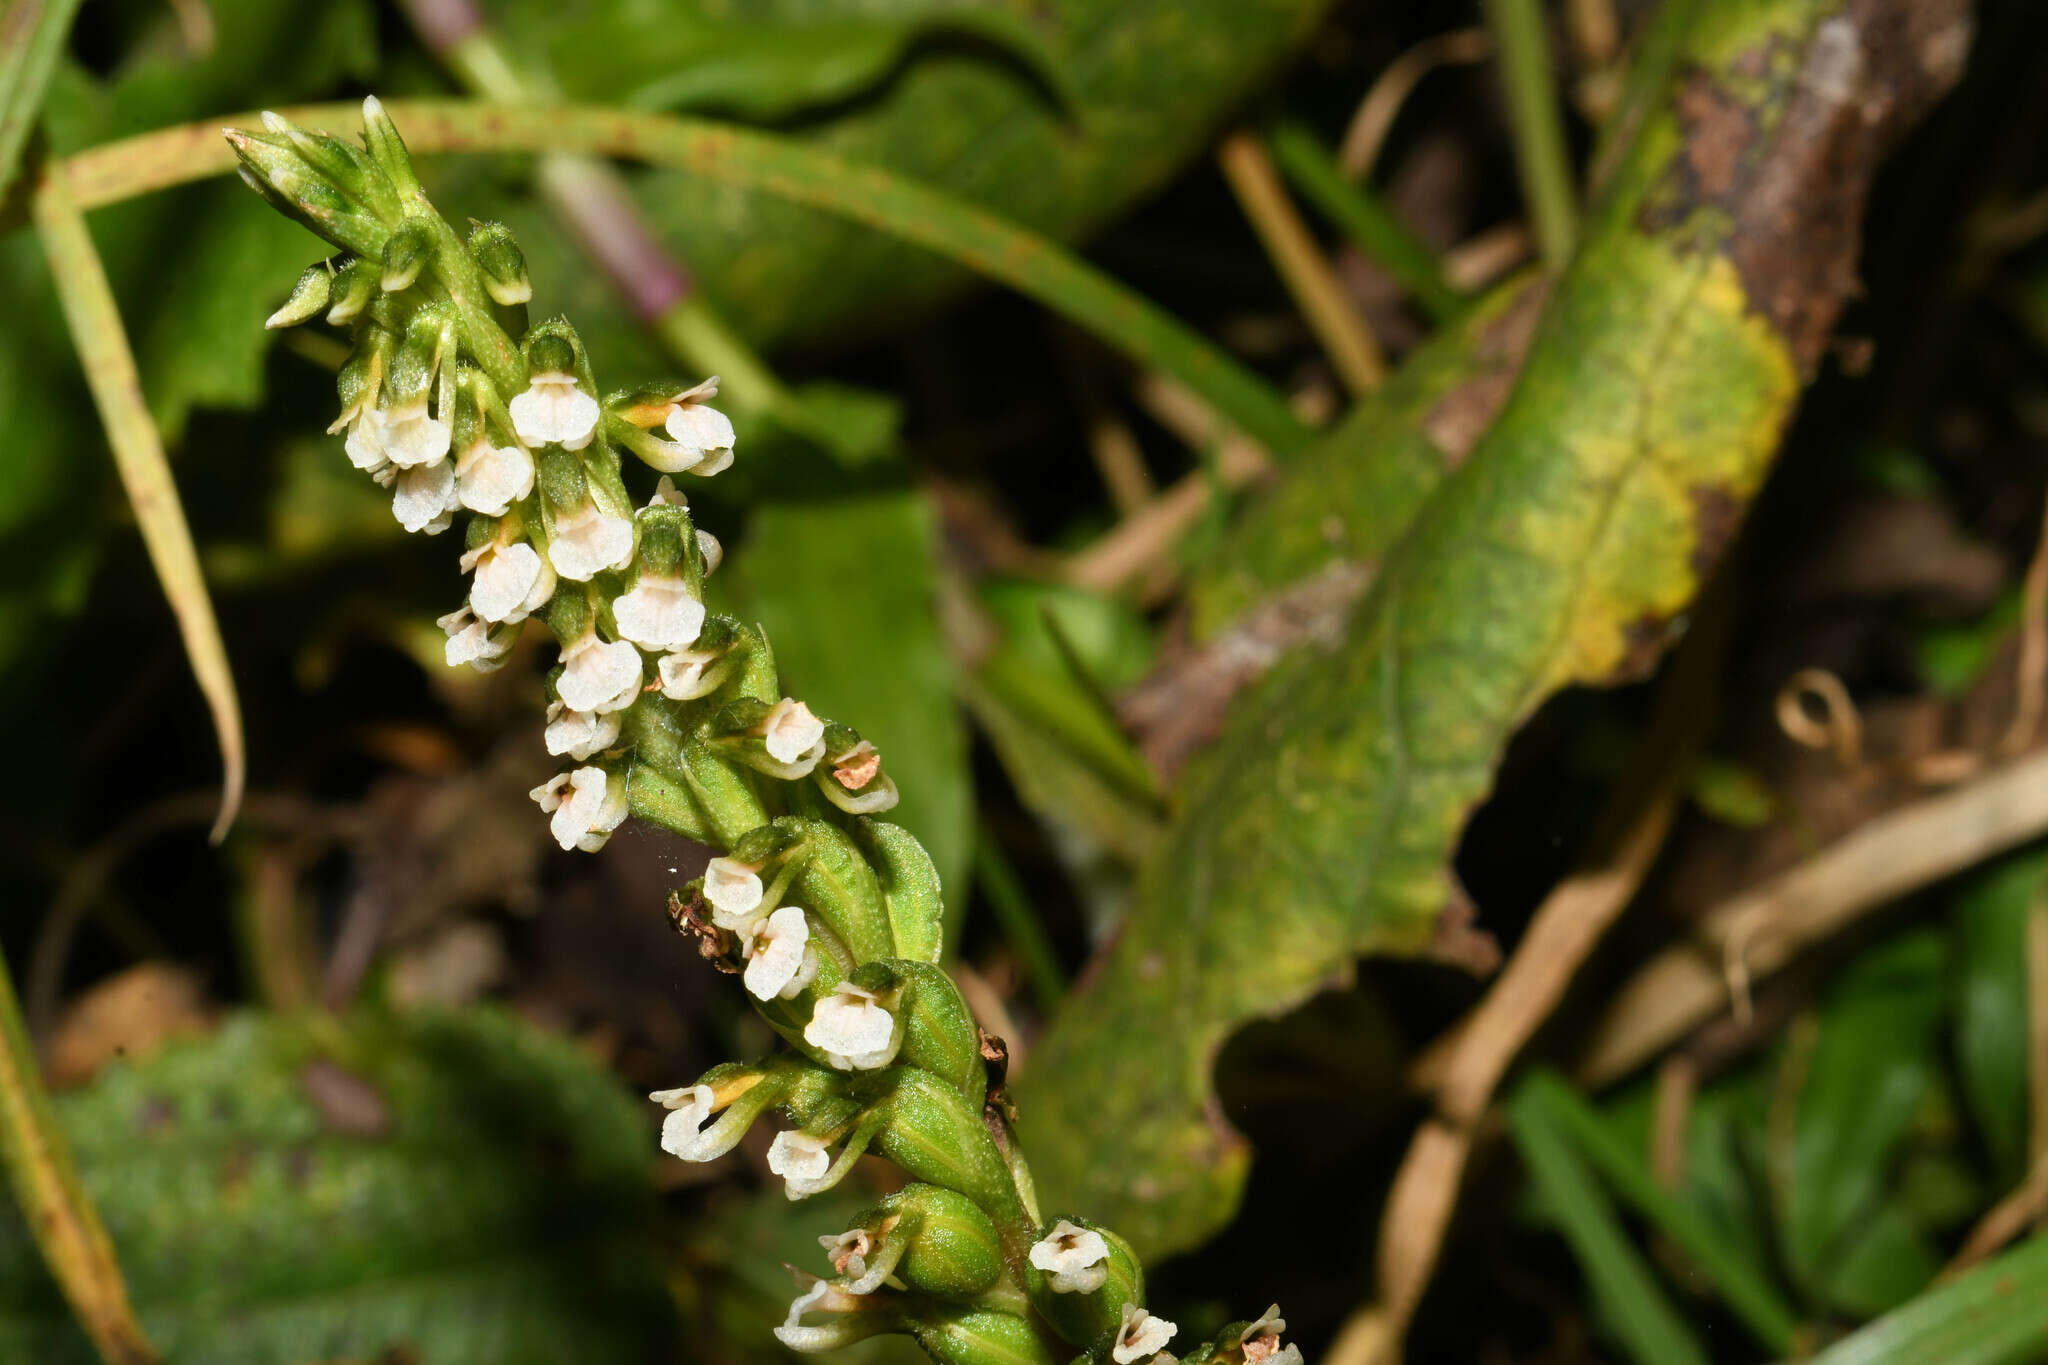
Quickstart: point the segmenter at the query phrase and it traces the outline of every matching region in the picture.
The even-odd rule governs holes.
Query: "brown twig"
[[[1436,35],[1406,50],[1385,68],[1357,107],[1347,127],[1338,152],[1339,169],[1356,182],[1369,176],[1388,134],[1406,100],[1423,78],[1443,65],[1468,65],[1486,60],[1491,54],[1492,42],[1485,28],[1473,27]]]
[[[1372,392],[1383,383],[1387,372],[1383,354],[1354,299],[1348,294],[1296,209],[1262,141],[1252,132],[1241,130],[1226,137],[1218,150],[1218,161],[1227,184],[1252,225],[1273,264],[1342,381],[1354,395]]]
[[[1806,860],[1723,903],[1702,918],[1691,943],[1673,947],[1643,967],[1611,997],[1576,1067],[1580,1082],[1596,1088],[1629,1073],[1726,1008],[1731,998],[1721,963],[1730,932],[1748,916],[1756,926],[1743,956],[1748,974],[1757,978],[1779,970],[1810,946],[1842,931],[1868,912],[1906,893],[2048,832],[2048,752],[2040,752],[1992,770],[1962,785],[1874,818]]]
[[[1682,1185],[1688,1157],[1688,1129],[1699,1078],[1698,1066],[1691,1057],[1679,1054],[1667,1058],[1657,1072],[1649,1137],[1649,1166],[1657,1182],[1665,1188],[1675,1190]]]
[[[1774,710],[1781,730],[1796,743],[1810,749],[1831,751],[1844,773],[1858,769],[1862,759],[1862,731],[1860,713],[1839,677],[1826,669],[1808,668],[1796,672],[1777,693]],[[1818,706],[1819,716],[1814,715],[1813,707]]]
[[[2024,579],[2022,603],[2020,651],[2016,668],[2017,697],[2014,715],[1997,748],[2001,756],[2015,756],[2031,745],[2039,729],[2044,703],[2044,689],[2048,689],[2048,512],[2044,512],[2042,531]]]

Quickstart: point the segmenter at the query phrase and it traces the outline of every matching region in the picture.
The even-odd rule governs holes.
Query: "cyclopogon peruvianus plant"
[[[759,1063],[728,1063],[653,1099],[668,1109],[660,1145],[686,1162],[718,1158],[771,1110],[786,1122],[767,1153],[791,1200],[834,1188],[869,1151],[893,1160],[911,1181],[821,1240],[823,1276],[805,1275],[777,1337],[797,1351],[822,1351],[879,1333],[910,1333],[936,1360],[963,1365],[1169,1360],[1175,1325],[1146,1311],[1142,1269],[1122,1238],[1076,1214],[1042,1215],[1001,1087],[1002,1043],[982,1034],[940,961],[941,889],[925,851],[907,831],[878,819],[898,793],[873,745],[782,693],[769,643],[756,627],[706,613],[702,583],[720,564],[719,542],[696,527],[671,475],[713,476],[733,460],[734,428],[711,406],[716,380],[602,393],[576,331],[560,317],[528,325],[530,284],[519,248],[503,225],[480,224],[462,239],[427,201],[395,125],[371,98],[361,147],[266,115],[261,130],[229,133],[249,185],[341,251],[303,273],[271,327],[324,319],[351,333],[335,423],[351,462],[392,491],[394,515],[409,530],[436,534],[469,513],[461,565],[472,574],[467,603],[442,619],[448,664],[498,668],[528,617],[552,630],[561,655],[549,678],[545,746],[572,766],[533,793],[561,846],[595,851],[630,814],[719,850],[701,880],[673,894],[670,913],[719,969],[733,973],[789,1050]],[[1189,1362],[1299,1362],[1275,1307],[1179,1357]],[[662,476],[644,502],[628,490],[623,452]]]

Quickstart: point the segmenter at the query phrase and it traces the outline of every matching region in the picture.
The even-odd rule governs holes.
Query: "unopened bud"
[[[1004,1273],[1000,1235],[986,1214],[963,1194],[929,1185],[911,1184],[858,1215],[846,1234],[821,1239],[847,1293],[869,1295],[893,1278],[912,1291],[946,1299],[967,1300],[985,1293]]]
[[[378,273],[373,265],[360,259],[354,259],[345,264],[334,276],[329,292],[330,302],[326,321],[340,327],[351,323],[376,294],[378,286]]]
[[[386,244],[382,259],[381,289],[394,293],[410,288],[429,259],[432,251],[432,238],[426,227],[418,223],[408,223],[392,233]]]
[[[468,248],[482,275],[486,291],[496,304],[509,307],[528,303],[533,293],[524,256],[510,229],[501,223],[478,224],[469,237]]]
[[[1033,1305],[1070,1341],[1100,1356],[1107,1353],[1124,1323],[1123,1305],[1144,1302],[1143,1272],[1129,1244],[1105,1227],[1078,1219],[1057,1219],[1033,1247],[1026,1286]],[[1098,1261],[1092,1253],[1103,1253]]]
[[[266,320],[265,327],[273,329],[298,325],[311,319],[328,307],[335,273],[326,262],[319,262],[307,268],[298,279],[285,303]]]

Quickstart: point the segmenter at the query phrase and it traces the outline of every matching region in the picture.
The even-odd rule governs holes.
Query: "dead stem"
[[[1268,255],[1339,376],[1354,395],[1372,392],[1385,381],[1385,360],[1356,303],[1336,275],[1294,205],[1262,141],[1251,131],[1240,130],[1227,137],[1218,150],[1218,162],[1230,189],[1253,226]]]
[[[1353,181],[1362,181],[1370,175],[1387,136],[1407,99],[1423,78],[1444,65],[1470,65],[1486,60],[1492,53],[1491,39],[1483,27],[1471,27],[1433,36],[1409,48],[1386,67],[1355,110],[1345,132],[1338,155],[1340,170]]]
[[[2019,659],[2016,668],[2016,708],[2010,724],[1998,747],[1999,754],[2010,757],[2030,747],[2039,729],[2044,699],[2044,688],[2048,688],[2048,513],[2044,513],[2043,527],[2025,577],[2023,589]]]

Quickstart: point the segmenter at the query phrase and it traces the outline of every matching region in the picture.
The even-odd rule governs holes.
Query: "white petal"
[[[378,430],[367,414],[359,413],[348,425],[345,448],[352,465],[358,469],[374,472],[390,462],[384,450],[378,436]]]
[[[803,910],[794,906],[783,906],[770,914],[751,936],[743,951],[747,961],[743,976],[745,988],[758,999],[765,1000],[796,994],[788,988],[802,975],[808,955],[814,976],[816,957],[810,954],[808,923]]]
[[[798,762],[822,740],[825,726],[804,703],[785,697],[776,703],[763,724],[765,746],[770,756],[785,764]]]
[[[1112,1358],[1119,1365],[1127,1365],[1159,1352],[1177,1332],[1176,1324],[1150,1314],[1143,1309],[1128,1303],[1123,1306],[1123,1322],[1112,1351]]]
[[[819,1000],[803,1035],[806,1042],[826,1053],[834,1066],[841,1070],[875,1069],[892,1060],[899,1040],[894,1016],[878,1003],[871,992],[841,981],[832,994]]]
[[[572,451],[588,445],[601,413],[598,401],[581,391],[574,376],[557,372],[534,374],[527,390],[511,399],[509,409],[518,437],[530,446],[557,443]]]
[[[624,641],[607,642],[587,636],[584,643],[563,652],[564,671],[557,684],[557,692],[564,704],[573,710],[600,712],[618,710],[629,704],[638,694],[642,665],[641,656],[634,646]]]
[[[634,529],[630,519],[608,515],[587,500],[583,506],[557,519],[547,551],[553,566],[561,576],[576,581],[587,581],[599,572],[619,567],[629,561],[633,553]]]
[[[677,406],[671,410],[664,426],[671,440],[692,453],[700,460],[723,453],[729,457],[735,442],[735,434],[730,420],[714,409],[694,403]]]
[[[621,717],[617,712],[603,713],[574,710],[558,700],[549,705],[544,738],[548,753],[583,761],[616,743],[621,730]]]
[[[554,792],[557,803],[552,809],[551,832],[562,849],[578,848],[593,852],[602,847],[610,832],[623,822],[626,810],[623,781],[616,783],[602,768],[582,767],[567,775],[566,790],[557,784],[535,790],[544,810],[550,809],[537,793],[544,790]]]
[[[445,462],[401,469],[395,481],[393,509],[398,521],[410,532],[445,529],[448,523],[444,519],[455,506],[453,469]]]
[[[708,576],[716,572],[722,563],[723,552],[721,543],[710,533],[698,528],[695,533],[700,551],[705,561],[704,574]]]
[[[702,1130],[711,1115],[715,1097],[710,1087],[697,1085],[689,1087],[653,1093],[648,1097],[671,1111],[664,1119],[661,1140],[662,1149],[685,1161],[704,1161],[701,1142]]]
[[[756,869],[727,857],[714,857],[706,866],[703,894],[713,908],[714,923],[723,928],[737,928],[751,918],[763,899],[763,886]]]
[[[403,468],[413,468],[440,463],[448,453],[451,436],[449,425],[428,415],[424,398],[387,409],[373,409],[367,417],[375,426],[380,445],[391,462]]]
[[[1057,1274],[1070,1274],[1089,1271],[1106,1263],[1109,1254],[1107,1243],[1100,1233],[1063,1219],[1056,1223],[1044,1238],[1033,1244],[1029,1253],[1030,1264],[1038,1269]]]
[[[513,502],[523,500],[533,490],[535,473],[533,458],[518,446],[493,447],[488,441],[480,440],[457,460],[458,497],[462,505],[485,515],[504,516]]]
[[[828,1172],[832,1162],[827,1142],[798,1131],[790,1130],[776,1134],[767,1155],[767,1163],[771,1172],[792,1181],[817,1181]]]
[[[554,574],[531,544],[520,542],[508,545],[493,542],[484,546],[475,563],[475,575],[469,601],[479,618],[493,623],[522,620],[532,609],[529,604],[545,577],[550,594]]]
[[[476,617],[471,609],[467,606],[440,618],[436,622],[448,636],[444,648],[444,659],[452,667],[468,664],[487,672],[509,652],[516,632],[508,629],[494,632]]]
[[[649,506],[667,505],[688,508],[687,498],[680,493],[671,477],[664,475],[657,483],[655,492],[649,502]]]
[[[680,701],[698,698],[714,690],[716,683],[708,683],[706,677],[707,671],[715,656],[688,651],[664,654],[657,664],[657,673],[662,693],[670,699]]]
[[[683,578],[643,573],[633,589],[616,598],[612,607],[620,635],[653,651],[683,649],[698,639],[705,617],[705,607],[691,592]]]

